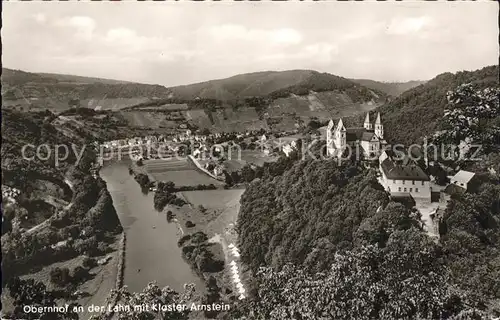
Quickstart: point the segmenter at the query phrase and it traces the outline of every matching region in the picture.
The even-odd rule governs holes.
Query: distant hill
[[[311,91],[319,92],[336,90],[350,93],[353,100],[359,101],[373,98],[369,89],[359,85],[345,78],[326,73],[321,73],[311,70],[291,70],[287,71],[270,71],[242,74],[224,79],[214,80],[188,85],[167,88],[172,92],[174,98],[187,99],[204,98],[222,100],[222,101],[239,99],[249,97],[284,97],[291,93],[301,95],[307,94]],[[375,92],[383,96],[383,92]]]
[[[74,106],[89,107],[93,108],[100,106],[104,109],[117,109],[158,98],[167,97],[168,92],[164,86],[134,83],[115,80],[46,73],[34,73],[2,68],[2,95],[3,107],[17,108],[22,110],[41,109],[48,109],[54,111],[61,111]]]
[[[456,89],[460,85],[466,83],[476,83],[479,89],[489,87],[499,86],[499,68],[497,64],[496,66],[490,66],[474,71],[463,71],[455,73],[443,73],[423,84],[407,91],[388,103],[378,108],[383,117],[386,139],[391,142],[410,144],[415,143],[425,136],[433,134],[437,129],[438,120],[442,117],[447,103],[446,95],[448,91]]]
[[[366,79],[351,79],[351,81],[355,82],[364,86],[371,89],[380,91],[390,96],[396,97],[408,90],[423,84],[427,81],[419,81],[397,82],[383,82]]]
[[[2,90],[3,106],[20,110],[49,110],[59,112],[75,107],[107,109],[118,111],[117,116],[131,127],[146,129],[174,129],[185,125],[213,131],[268,130],[292,130],[307,124],[312,118],[324,121],[332,117],[351,116],[371,110],[387,101],[389,97],[385,93],[375,89],[371,89],[342,77],[310,70],[268,71],[237,75],[229,78],[167,88],[159,85],[138,84],[113,80],[66,75],[39,73],[31,73],[17,70],[3,69],[2,80]]]
[[[292,70],[288,71],[271,71],[243,74],[224,79],[168,88],[171,94],[169,98],[144,103],[124,109],[126,118],[138,126],[157,125],[161,127],[176,125],[176,122],[186,122],[198,128],[205,128],[213,131],[266,130],[292,130],[305,125],[313,118],[325,121],[331,117],[350,116],[371,110],[387,101],[388,97],[385,93],[365,87],[342,77],[310,70]]]

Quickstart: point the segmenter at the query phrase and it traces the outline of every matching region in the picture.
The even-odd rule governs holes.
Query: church
[[[367,113],[363,126],[364,127],[355,127],[345,128],[341,117],[335,128],[334,120],[330,120],[326,131],[327,153],[328,156],[336,156],[340,157],[348,146],[355,152],[356,145],[359,145],[364,155],[365,156],[377,159],[384,147],[387,143],[384,138],[384,128],[381,120],[380,113],[378,113],[374,124],[371,123],[369,113]]]

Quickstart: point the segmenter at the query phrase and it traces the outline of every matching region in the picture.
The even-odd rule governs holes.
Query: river
[[[108,189],[112,197],[114,205],[126,234],[127,239],[125,257],[124,283],[132,293],[140,291],[151,281],[156,280],[160,287],[168,286],[177,291],[182,291],[184,283],[195,283],[198,292],[205,286],[202,281],[182,258],[177,242],[180,236],[180,232],[176,224],[167,222],[166,215],[155,210],[153,206],[153,193],[143,194],[140,187],[128,171],[129,162],[125,161],[105,163],[99,174],[106,181]]]

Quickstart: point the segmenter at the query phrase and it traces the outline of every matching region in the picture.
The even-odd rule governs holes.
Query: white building
[[[460,170],[457,174],[450,179],[450,183],[458,186],[463,188],[467,190],[469,186],[469,184],[474,177],[475,173],[463,170]]]
[[[327,156],[332,156],[336,155],[340,157],[348,145],[352,148],[358,145],[362,148],[363,154],[366,156],[379,156],[381,151],[386,144],[384,137],[384,129],[381,120],[380,113],[378,113],[375,123],[373,125],[370,121],[369,113],[367,113],[363,126],[364,127],[357,127],[345,128],[342,119],[338,121],[336,128],[332,119],[326,128]]]
[[[431,191],[430,180],[426,173],[412,160],[406,154],[397,155],[391,150],[385,150],[379,158],[381,177],[381,183],[384,187],[393,197],[412,196],[415,200],[419,200],[427,202],[431,202]]]

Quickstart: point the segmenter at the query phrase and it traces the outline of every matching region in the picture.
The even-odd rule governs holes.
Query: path
[[[421,202],[417,200],[415,206],[421,214],[421,219],[424,224],[424,229],[432,239],[439,239],[439,234],[438,229],[431,216],[436,213],[439,207],[439,203],[437,202],[427,203],[429,202]]]
[[[220,234],[216,233],[213,237],[208,240],[209,243],[218,243],[222,246],[225,258],[226,263],[225,264],[231,272],[229,272],[231,275],[232,281],[237,290],[240,295],[240,299],[245,298],[244,294],[246,291],[239,275],[242,272],[238,271],[241,270],[241,264],[239,258],[239,252],[237,257],[235,256],[227,244],[225,239]],[[238,289],[238,283],[244,289],[242,294]],[[236,266],[236,272],[233,271],[233,265]],[[237,252],[238,251],[237,247],[233,245]],[[234,276],[234,275],[237,275],[237,281]]]

